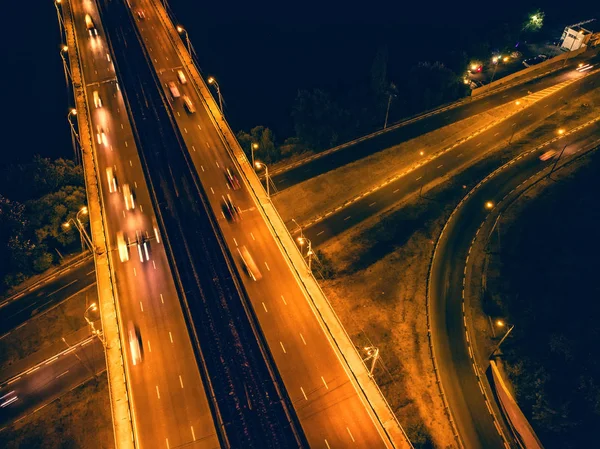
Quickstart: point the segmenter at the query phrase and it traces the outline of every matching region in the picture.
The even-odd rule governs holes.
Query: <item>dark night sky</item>
[[[339,1],[269,2],[243,2],[172,0],[170,4],[187,29],[198,53],[203,72],[218,79],[226,102],[227,114],[235,130],[261,124],[272,127],[282,139],[292,133],[289,115],[297,89],[310,87],[343,88],[344,84],[358,82],[366,78],[376,50],[384,41],[388,46],[390,78],[419,60],[433,59],[451,48],[458,48],[462,38],[478,38],[476,29],[515,18],[520,22],[526,13],[537,8],[538,4],[532,0],[504,1],[499,9],[485,10],[485,2],[445,2],[436,6],[434,2],[375,1],[356,3]],[[66,91],[59,51],[60,38],[54,6],[51,0],[39,2],[9,2],[3,25],[4,60],[2,75],[4,110],[2,117],[2,163],[29,159],[34,152],[51,157],[70,156],[72,152],[66,115],[71,101]],[[580,1],[580,11],[564,8],[564,2],[552,7],[545,1],[546,23],[567,24],[590,18],[591,7]],[[490,7],[499,2],[487,2]]]

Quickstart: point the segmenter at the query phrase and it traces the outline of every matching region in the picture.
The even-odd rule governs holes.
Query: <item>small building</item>
[[[562,38],[561,48],[570,51],[577,50],[587,45],[593,33],[579,25],[572,25],[572,26],[565,27],[561,40]]]

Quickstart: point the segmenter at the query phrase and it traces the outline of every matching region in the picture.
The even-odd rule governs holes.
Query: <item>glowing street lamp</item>
[[[217,82],[214,77],[210,76],[207,81],[208,81],[208,84],[214,85],[217,91],[219,102],[221,114],[223,114],[223,109],[222,98],[220,88]]]
[[[65,55],[68,51],[68,46],[64,44],[61,48],[60,55],[63,62],[63,67],[65,74],[65,78],[67,78],[67,85],[68,87],[68,82],[69,78],[73,83],[73,79],[69,68],[66,60]]]
[[[261,162],[257,161],[255,162],[255,166],[258,170],[264,167],[265,171],[266,187],[267,198],[270,198],[269,182],[270,184],[268,169],[267,165]]]
[[[190,56],[191,58],[191,45],[187,31],[182,26],[178,25],[176,28],[179,34],[185,34],[187,49]]]
[[[252,144],[251,142],[251,156],[252,166],[256,165],[255,164],[254,153],[254,151],[258,149],[259,147],[258,143],[253,142]]]
[[[491,201],[487,201],[485,204],[485,208],[489,210],[490,210],[494,207],[494,203]]]
[[[497,351],[499,351],[501,345],[515,327],[513,323],[508,329],[498,344],[492,352],[489,358],[492,358]],[[507,324],[502,320],[497,320],[495,324],[500,328],[504,328]]]

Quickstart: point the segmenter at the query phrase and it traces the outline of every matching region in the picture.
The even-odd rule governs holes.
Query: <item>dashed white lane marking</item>
[[[202,129],[200,125],[198,123],[197,126],[200,130]]]
[[[187,133],[188,133],[187,128],[184,127],[184,132]]]
[[[321,376],[321,378],[327,390],[329,389],[327,384],[323,376]]]
[[[192,145],[192,148],[194,152],[196,151],[195,147],[196,146]]]
[[[306,344],[307,346],[307,344],[301,332],[300,335],[300,336],[305,346]]]
[[[156,269],[155,261],[154,260],[152,261],[154,269]]]
[[[123,130],[124,128],[124,126],[121,122],[121,125],[120,125]]]
[[[256,240],[252,232],[250,234],[253,240]]]
[[[151,347],[150,340],[147,341],[148,347],[149,352],[152,352]]]
[[[193,426],[190,426],[191,430],[192,436],[193,441],[196,441],[196,439]]]
[[[57,379],[65,375],[70,371],[68,370],[66,370],[66,371],[57,376],[56,375],[56,379]]]
[[[348,217],[344,218],[344,222],[345,221],[351,218],[351,216],[346,216]]]
[[[284,353],[287,353],[284,346],[282,342],[280,340],[280,344]]]
[[[140,307],[142,312],[144,312],[143,305],[141,301],[138,303],[140,303]]]
[[[173,339],[172,334],[169,330],[169,336],[171,343],[173,343]]]
[[[183,381],[181,375],[179,375],[179,379],[182,390],[184,388]]]
[[[168,438],[166,438],[166,443],[167,449],[170,449],[169,442]]]
[[[417,181],[423,178],[422,177],[421,175],[419,178],[416,178]]]
[[[237,248],[238,244],[238,243],[236,239],[234,238],[233,237],[233,239],[234,242]]]
[[[481,142],[480,142],[475,146],[477,147],[481,145]]]
[[[156,386],[156,390],[158,399],[160,399],[160,395],[159,388],[160,387]]]
[[[305,392],[301,386],[300,388],[302,393],[306,401],[307,400],[308,402],[308,398]]]
[[[283,295],[281,295],[281,298],[285,306],[286,304],[287,306],[287,303]]]
[[[177,114],[180,118],[180,114],[179,111],[177,111]]]
[[[436,168],[440,169],[439,168],[443,167],[443,164],[440,165]]]
[[[220,168],[218,161],[215,162],[217,167]]]
[[[131,160],[129,161],[131,168],[132,166],[132,161]],[[126,146],[127,146],[127,145],[126,144]]]
[[[137,183],[138,182],[134,181],[134,185],[136,189],[138,186],[137,187]]]
[[[160,295],[161,303],[164,304],[164,299],[162,293]]]
[[[393,193],[397,193],[400,189],[397,189],[393,191]]]
[[[355,440],[348,426],[347,429],[347,430],[353,442],[355,442]]]
[[[210,189],[213,194],[215,193],[212,187]]]
[[[527,117],[529,117],[533,114],[531,113],[526,116]]]
[[[329,444],[326,438],[325,440],[324,440],[326,445],[328,449],[331,449]]]
[[[263,307],[266,313],[267,312],[268,313],[267,307],[266,306],[264,302],[262,302]]]
[[[322,231],[318,233],[317,236],[318,236],[324,233],[324,231]]]
[[[374,203],[369,204],[369,207],[371,207],[376,204],[376,202],[372,202]]]
[[[206,142],[206,145],[209,149],[210,147],[210,146],[209,142]]]
[[[143,207],[140,203],[140,210],[143,214]]]
[[[464,154],[460,153],[460,154],[456,156],[459,157],[460,157]]]
[[[269,264],[268,266],[267,262],[265,262],[265,265],[268,271],[270,271]]]

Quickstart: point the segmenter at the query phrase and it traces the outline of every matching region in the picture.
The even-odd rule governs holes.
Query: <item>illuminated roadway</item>
[[[335,169],[354,161],[440,128],[526,96],[528,91],[534,93],[560,83],[570,78],[573,69],[582,61],[587,61],[598,64],[600,57],[576,57],[569,60],[564,69],[523,84],[508,88],[484,97],[476,97],[471,101],[452,109],[428,116],[352,145],[338,151],[285,171],[272,174],[272,178],[274,183],[280,191],[306,180]]]
[[[553,164],[556,160],[539,161],[541,152],[548,151],[547,147],[539,151],[534,151],[500,172],[485,183],[466,200],[449,222],[438,245],[429,280],[432,324],[432,337],[435,341],[436,355],[443,386],[459,430],[467,448],[483,449],[504,447],[486,406],[474,373],[464,329],[462,305],[462,293],[466,259],[470,246],[478,228],[489,212],[484,206],[487,201],[497,202],[531,176]],[[569,143],[563,159],[581,150],[595,146],[599,144],[600,122],[596,123],[558,141],[560,148]]]
[[[221,228],[231,252],[236,257],[236,247],[246,246],[256,262],[263,277],[255,282],[248,277],[244,277],[244,283],[277,366],[311,447],[361,447],[368,448],[385,447],[382,438],[314,315],[284,258],[245,187],[236,191],[231,190],[226,183],[223,168],[233,166],[214,126],[201,100],[191,84],[188,71],[184,68],[150,1],[131,1],[133,10],[144,9],[145,19],[135,19],[168,96],[167,82],[174,81],[182,95],[188,94],[198,110],[193,114],[186,113],[180,97],[171,102],[176,119],[203,186],[209,195],[211,205],[220,222]],[[230,194],[236,204],[242,210],[240,223],[228,223],[221,212],[221,196]],[[176,69],[184,70],[188,82],[184,85],[178,82]]]
[[[600,72],[576,82],[525,109],[517,114],[467,141],[371,194],[332,214],[304,230],[304,234],[310,239],[314,247],[351,228],[366,219],[402,201],[409,195],[419,191],[422,186],[459,169],[463,170],[473,164],[488,147],[495,146],[502,140],[508,142],[512,132],[512,124],[517,123],[516,132],[535,123],[540,123],[554,110],[562,105],[565,98],[574,98],[598,87]],[[426,197],[426,188],[423,193]],[[399,166],[398,171],[403,169]]]
[[[174,447],[215,448],[219,446],[211,413],[163,246],[156,240],[153,223],[155,219],[122,96],[117,88],[114,68],[109,55],[95,4],[88,0],[72,0],[71,4],[85,83],[93,137],[97,138],[97,127],[103,128],[107,143],[95,141],[94,146],[102,194],[102,204],[108,227],[108,239],[112,253],[111,262],[115,272],[122,340],[134,410],[134,429],[141,448]],[[150,236],[150,260],[141,263],[136,246],[129,247],[129,260],[121,263],[116,242],[116,233],[121,230],[133,241],[137,230],[148,232]],[[133,365],[128,337],[128,322],[138,327],[143,349],[143,361]],[[135,196],[135,210],[125,210],[123,184],[129,184]],[[91,14],[99,33],[98,38],[89,38],[83,16]],[[119,192],[109,193],[106,167],[114,167]],[[93,93],[97,89],[103,104],[101,108],[94,108]]]

